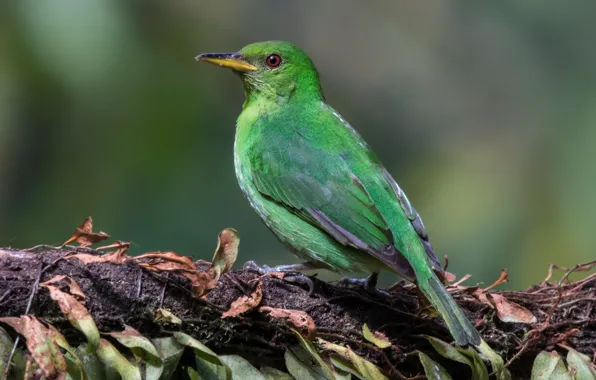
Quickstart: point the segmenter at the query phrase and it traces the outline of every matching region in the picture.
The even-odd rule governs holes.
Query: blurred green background
[[[59,1],[20,0],[3,2],[0,17],[0,246],[25,247],[41,243],[61,244],[87,215],[93,215],[96,228],[110,233],[114,238],[133,242],[133,254],[161,249],[210,260],[219,230],[234,226],[242,236],[239,263],[251,260],[272,265],[297,261],[266,229],[240,193],[233,170],[234,124],[244,99],[240,82],[232,73],[194,60],[199,52],[234,51],[251,42],[273,39],[289,40],[304,48],[318,65],[327,99],[369,142],[421,213],[439,257],[450,256],[450,270],[458,274],[473,273],[473,281],[493,282],[504,267],[510,271],[510,287],[519,288],[544,279],[549,263],[570,266],[596,257],[596,48],[596,2],[528,1],[320,1],[119,1],[115,0]]]

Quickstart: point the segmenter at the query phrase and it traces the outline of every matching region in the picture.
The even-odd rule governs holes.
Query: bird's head
[[[245,91],[248,99],[255,96],[269,98],[277,102],[286,101],[295,96],[307,96],[323,98],[317,71],[311,60],[305,52],[291,43],[279,41],[268,41],[247,45],[238,52],[232,53],[210,53],[200,54],[196,59],[232,69],[239,74],[244,84]]]

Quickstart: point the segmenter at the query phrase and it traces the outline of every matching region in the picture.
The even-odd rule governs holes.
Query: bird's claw
[[[390,294],[386,291],[382,289],[377,288],[377,284],[378,274],[374,273],[368,277],[364,278],[352,278],[344,277],[337,283],[341,286],[347,286],[354,285],[362,287],[363,289],[372,294],[379,295],[386,297],[390,297]]]
[[[259,265],[254,261],[247,261],[243,266],[243,270],[245,270],[257,273],[260,275],[264,275],[276,271],[272,268],[266,265],[261,266]]]
[[[248,261],[243,265],[243,269],[249,271],[254,272],[260,275],[264,275],[275,272],[279,272],[284,273],[283,280],[289,283],[300,285],[308,287],[309,293],[307,294],[312,295],[315,289],[315,285],[312,279],[308,276],[298,272],[291,270],[291,266],[286,266],[282,265],[274,267],[272,267],[265,265],[260,266],[254,261]]]
[[[300,273],[292,273],[294,274],[285,275],[283,279],[287,282],[304,286],[308,287],[308,296],[312,295],[315,289],[315,284],[313,280],[308,276]]]

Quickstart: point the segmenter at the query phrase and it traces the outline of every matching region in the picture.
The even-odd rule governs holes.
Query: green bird
[[[242,79],[246,98],[237,122],[234,150],[234,164],[239,185],[252,206],[267,226],[304,264],[286,265],[264,270],[302,271],[321,268],[343,273],[350,272],[373,273],[362,285],[374,288],[379,270],[392,271],[417,284],[419,288],[442,317],[458,345],[480,344],[481,337],[439,280],[443,271],[430,243],[420,217],[404,193],[365,141],[325,100],[316,68],[307,54],[291,43],[278,41],[252,43],[236,53],[208,53],[199,55],[196,59],[233,69]]]

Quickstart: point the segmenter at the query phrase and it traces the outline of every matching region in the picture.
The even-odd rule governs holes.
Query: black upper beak
[[[197,56],[195,60],[203,61],[215,64],[224,67],[230,68],[237,71],[244,72],[256,71],[258,69],[256,66],[252,65],[246,61],[242,55],[237,53],[205,53]]]

